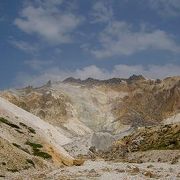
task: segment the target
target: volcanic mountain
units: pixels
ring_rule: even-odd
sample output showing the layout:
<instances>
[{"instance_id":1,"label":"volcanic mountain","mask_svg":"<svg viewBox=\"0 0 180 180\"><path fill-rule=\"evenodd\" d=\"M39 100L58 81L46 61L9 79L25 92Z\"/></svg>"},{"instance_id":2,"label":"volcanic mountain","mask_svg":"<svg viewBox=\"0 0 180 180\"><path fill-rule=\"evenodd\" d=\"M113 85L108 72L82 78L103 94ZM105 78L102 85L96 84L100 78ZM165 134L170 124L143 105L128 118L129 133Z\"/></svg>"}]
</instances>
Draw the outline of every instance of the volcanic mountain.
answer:
<instances>
[{"instance_id":1,"label":"volcanic mountain","mask_svg":"<svg viewBox=\"0 0 180 180\"><path fill-rule=\"evenodd\" d=\"M38 172L42 170L51 172L51 169L64 166L82 165L86 158L88 163L92 157L96 159L101 158L113 161L114 158L128 162L129 158L133 154L134 159L139 159L144 163L149 161L143 157L149 157L149 153L153 154L162 151L160 157L163 161L164 154L173 156L167 162L171 162L173 158L179 159L179 146L180 131L179 127L180 117L180 77L169 77L162 80L158 79L155 80L147 79L140 75L134 75L127 79L121 78L114 78L106 80L101 80L90 78L85 80L75 79L71 77L66 79L62 82L53 82L49 81L44 86L38 87L29 86L21 89L10 89L0 92L0 132L1 146L0 155L1 159L0 166L0 175L3 177L9 177L12 172L16 178L22 172L31 172L33 168ZM139 158L139 154L145 153L142 158Z\"/></svg>"}]
</instances>

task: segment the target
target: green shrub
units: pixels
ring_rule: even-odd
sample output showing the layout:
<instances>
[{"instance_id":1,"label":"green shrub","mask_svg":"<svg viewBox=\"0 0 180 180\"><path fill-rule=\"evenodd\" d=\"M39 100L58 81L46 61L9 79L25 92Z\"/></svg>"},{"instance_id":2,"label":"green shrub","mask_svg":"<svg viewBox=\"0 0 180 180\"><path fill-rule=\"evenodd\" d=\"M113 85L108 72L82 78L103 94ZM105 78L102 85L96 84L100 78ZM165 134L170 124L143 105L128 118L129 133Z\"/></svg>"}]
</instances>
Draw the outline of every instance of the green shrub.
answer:
<instances>
[{"instance_id":1,"label":"green shrub","mask_svg":"<svg viewBox=\"0 0 180 180\"><path fill-rule=\"evenodd\" d=\"M3 123L11 127L19 129L21 128L15 124L14 124L10 122L6 119L2 117L0 117L0 123Z\"/></svg>"},{"instance_id":2,"label":"green shrub","mask_svg":"<svg viewBox=\"0 0 180 180\"><path fill-rule=\"evenodd\" d=\"M30 146L34 149L40 148L44 147L40 144L34 143L27 141L25 144Z\"/></svg>"},{"instance_id":3,"label":"green shrub","mask_svg":"<svg viewBox=\"0 0 180 180\"><path fill-rule=\"evenodd\" d=\"M19 172L18 169L7 169L7 171L14 172L12 173Z\"/></svg>"},{"instance_id":4,"label":"green shrub","mask_svg":"<svg viewBox=\"0 0 180 180\"><path fill-rule=\"evenodd\" d=\"M17 129L16 130L17 132L21 134L25 134L23 132Z\"/></svg>"},{"instance_id":5,"label":"green shrub","mask_svg":"<svg viewBox=\"0 0 180 180\"><path fill-rule=\"evenodd\" d=\"M35 163L30 159L26 159L26 161L34 167L35 167Z\"/></svg>"},{"instance_id":6,"label":"green shrub","mask_svg":"<svg viewBox=\"0 0 180 180\"><path fill-rule=\"evenodd\" d=\"M21 146L15 143L12 143L15 147L20 148Z\"/></svg>"},{"instance_id":7,"label":"green shrub","mask_svg":"<svg viewBox=\"0 0 180 180\"><path fill-rule=\"evenodd\" d=\"M31 127L29 127L25 124L21 122L19 124L29 130L30 133L36 134L35 130Z\"/></svg>"},{"instance_id":8,"label":"green shrub","mask_svg":"<svg viewBox=\"0 0 180 180\"><path fill-rule=\"evenodd\" d=\"M44 147L40 144L34 143L27 141L26 144L27 145L31 146L33 151L33 155L36 156L42 157L42 158L46 159L50 159L53 157L51 155L47 153L40 150L40 148Z\"/></svg>"},{"instance_id":9,"label":"green shrub","mask_svg":"<svg viewBox=\"0 0 180 180\"><path fill-rule=\"evenodd\" d=\"M36 134L35 130L31 127L28 127L28 129L31 133Z\"/></svg>"},{"instance_id":10,"label":"green shrub","mask_svg":"<svg viewBox=\"0 0 180 180\"><path fill-rule=\"evenodd\" d=\"M5 166L7 164L4 162L2 162L2 165Z\"/></svg>"},{"instance_id":11,"label":"green shrub","mask_svg":"<svg viewBox=\"0 0 180 180\"><path fill-rule=\"evenodd\" d=\"M24 127L27 128L27 125L21 122L18 124Z\"/></svg>"},{"instance_id":12,"label":"green shrub","mask_svg":"<svg viewBox=\"0 0 180 180\"><path fill-rule=\"evenodd\" d=\"M29 150L25 148L24 148L19 145L15 143L12 143L13 145L21 150L22 150L27 153L30 154Z\"/></svg>"},{"instance_id":13,"label":"green shrub","mask_svg":"<svg viewBox=\"0 0 180 180\"><path fill-rule=\"evenodd\" d=\"M51 159L53 157L51 155L45 152L41 151L34 151L33 155L41 157L45 159Z\"/></svg>"}]
</instances>

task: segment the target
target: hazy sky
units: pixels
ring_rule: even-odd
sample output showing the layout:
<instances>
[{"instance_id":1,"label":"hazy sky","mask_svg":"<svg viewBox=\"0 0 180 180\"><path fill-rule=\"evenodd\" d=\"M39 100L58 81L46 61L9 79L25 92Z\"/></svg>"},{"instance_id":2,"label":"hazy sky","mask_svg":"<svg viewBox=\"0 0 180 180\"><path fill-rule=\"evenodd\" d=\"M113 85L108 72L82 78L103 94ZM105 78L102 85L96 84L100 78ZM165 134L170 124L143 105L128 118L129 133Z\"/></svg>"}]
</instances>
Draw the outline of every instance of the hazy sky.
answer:
<instances>
[{"instance_id":1,"label":"hazy sky","mask_svg":"<svg viewBox=\"0 0 180 180\"><path fill-rule=\"evenodd\" d=\"M147 77L152 78L161 78L173 75L180 75L180 0L0 0L0 51L1 55L0 60L0 88L24 86L30 84L39 85L50 80L61 80L69 76L79 77L83 79L89 77L104 79L114 77L127 77L133 74L142 74Z\"/></svg>"}]
</instances>

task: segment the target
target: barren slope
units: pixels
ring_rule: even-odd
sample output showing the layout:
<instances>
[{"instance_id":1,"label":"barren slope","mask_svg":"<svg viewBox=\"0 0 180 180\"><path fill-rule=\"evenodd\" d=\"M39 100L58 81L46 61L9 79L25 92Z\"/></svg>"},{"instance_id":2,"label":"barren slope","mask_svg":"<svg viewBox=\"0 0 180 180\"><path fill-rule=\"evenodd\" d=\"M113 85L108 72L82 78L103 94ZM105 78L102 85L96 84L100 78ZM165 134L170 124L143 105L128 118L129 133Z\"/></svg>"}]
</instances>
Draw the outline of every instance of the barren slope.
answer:
<instances>
[{"instance_id":1,"label":"barren slope","mask_svg":"<svg viewBox=\"0 0 180 180\"><path fill-rule=\"evenodd\" d=\"M35 167L35 166L43 168L54 164L61 165L62 163L68 165L74 165L75 159L66 152L62 146L70 142L72 140L65 136L65 131L57 127L53 126L30 113L14 105L0 97L0 143L1 147L0 151L1 163L0 162L1 170L1 176L8 171L13 172ZM13 158L14 155L17 158ZM46 159L46 161L43 160Z\"/></svg>"}]
</instances>

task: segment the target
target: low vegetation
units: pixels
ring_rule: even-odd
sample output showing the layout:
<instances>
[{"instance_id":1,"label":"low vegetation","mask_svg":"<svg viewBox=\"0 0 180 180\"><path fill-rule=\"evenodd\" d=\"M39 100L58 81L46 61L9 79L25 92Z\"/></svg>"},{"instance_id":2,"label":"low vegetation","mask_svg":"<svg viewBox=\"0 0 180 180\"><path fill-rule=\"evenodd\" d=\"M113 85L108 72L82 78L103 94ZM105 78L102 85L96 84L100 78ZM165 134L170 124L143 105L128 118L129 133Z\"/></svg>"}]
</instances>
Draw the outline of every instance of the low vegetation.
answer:
<instances>
[{"instance_id":1,"label":"low vegetation","mask_svg":"<svg viewBox=\"0 0 180 180\"><path fill-rule=\"evenodd\" d=\"M35 169L35 163L30 159L26 159L27 163L31 164Z\"/></svg>"},{"instance_id":2,"label":"low vegetation","mask_svg":"<svg viewBox=\"0 0 180 180\"><path fill-rule=\"evenodd\" d=\"M32 146L31 147L33 151L33 155L41 157L45 159L50 159L53 157L51 155L47 153L40 150L40 149L44 147L40 144L34 143L28 141L27 140L26 145Z\"/></svg>"},{"instance_id":3,"label":"low vegetation","mask_svg":"<svg viewBox=\"0 0 180 180\"><path fill-rule=\"evenodd\" d=\"M28 129L29 132L35 134L36 134L35 130L31 127L30 127L25 124L21 122L18 124L22 126L27 129Z\"/></svg>"},{"instance_id":4,"label":"low vegetation","mask_svg":"<svg viewBox=\"0 0 180 180\"><path fill-rule=\"evenodd\" d=\"M24 148L19 145L15 143L12 143L14 146L21 150L22 150L27 153L30 154L29 150L25 148Z\"/></svg>"},{"instance_id":5,"label":"low vegetation","mask_svg":"<svg viewBox=\"0 0 180 180\"><path fill-rule=\"evenodd\" d=\"M18 129L20 129L20 127L15 124L12 123L6 119L2 117L0 117L0 123L3 123L11 127Z\"/></svg>"},{"instance_id":6,"label":"low vegetation","mask_svg":"<svg viewBox=\"0 0 180 180\"><path fill-rule=\"evenodd\" d=\"M19 172L19 170L17 169L7 169L7 171L14 172L12 173Z\"/></svg>"}]
</instances>

